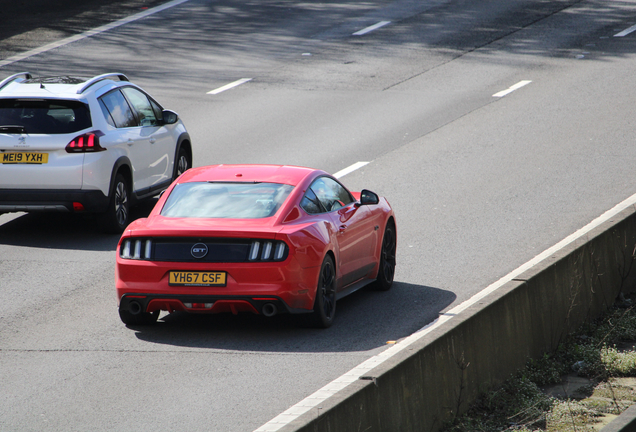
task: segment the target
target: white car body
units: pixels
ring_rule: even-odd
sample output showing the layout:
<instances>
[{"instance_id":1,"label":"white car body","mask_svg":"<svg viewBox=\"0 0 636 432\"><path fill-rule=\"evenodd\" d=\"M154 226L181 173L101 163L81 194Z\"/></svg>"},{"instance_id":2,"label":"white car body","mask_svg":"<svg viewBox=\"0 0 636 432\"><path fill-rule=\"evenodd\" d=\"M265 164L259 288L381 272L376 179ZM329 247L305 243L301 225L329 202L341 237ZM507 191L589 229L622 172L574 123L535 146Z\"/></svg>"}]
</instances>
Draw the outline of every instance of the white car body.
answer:
<instances>
[{"instance_id":1,"label":"white car body","mask_svg":"<svg viewBox=\"0 0 636 432\"><path fill-rule=\"evenodd\" d=\"M121 203L126 202L126 209L118 207L113 211L125 210L109 231L122 231L127 223L128 206L142 199L154 196L169 186L176 177L192 165L192 152L190 138L182 122L174 112L165 110L151 97L122 74L108 74L88 79L72 77L55 77L33 78L28 72L11 76L0 83L0 213L16 211L84 211L104 214L113 212L112 206L117 186L115 182L118 174L125 197L121 197ZM70 142L89 139L90 133L100 148L96 151L88 151L86 146L69 150ZM32 109L33 115L29 114L32 107L40 104L42 109ZM86 118L86 107L90 113L90 123ZM46 133L49 128L56 133ZM41 157L44 163L36 163Z\"/></svg>"}]
</instances>

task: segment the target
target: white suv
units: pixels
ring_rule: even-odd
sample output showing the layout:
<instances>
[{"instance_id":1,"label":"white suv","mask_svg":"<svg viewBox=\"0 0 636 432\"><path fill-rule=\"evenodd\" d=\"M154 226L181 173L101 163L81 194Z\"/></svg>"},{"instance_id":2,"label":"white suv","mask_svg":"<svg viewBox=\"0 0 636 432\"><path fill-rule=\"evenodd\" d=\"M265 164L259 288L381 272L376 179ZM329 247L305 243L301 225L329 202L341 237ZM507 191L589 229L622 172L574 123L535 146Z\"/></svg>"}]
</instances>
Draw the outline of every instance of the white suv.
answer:
<instances>
[{"instance_id":1,"label":"white suv","mask_svg":"<svg viewBox=\"0 0 636 432\"><path fill-rule=\"evenodd\" d=\"M169 186L172 181L192 165L191 141L184 125L175 112L166 110L138 86L131 83L125 75L118 73L106 74L87 79L73 76L35 77L26 72L13 75L0 82L0 213L9 212L57 211L98 213L102 228L108 232L122 232L129 222L129 210L137 201L154 196Z\"/></svg>"}]
</instances>

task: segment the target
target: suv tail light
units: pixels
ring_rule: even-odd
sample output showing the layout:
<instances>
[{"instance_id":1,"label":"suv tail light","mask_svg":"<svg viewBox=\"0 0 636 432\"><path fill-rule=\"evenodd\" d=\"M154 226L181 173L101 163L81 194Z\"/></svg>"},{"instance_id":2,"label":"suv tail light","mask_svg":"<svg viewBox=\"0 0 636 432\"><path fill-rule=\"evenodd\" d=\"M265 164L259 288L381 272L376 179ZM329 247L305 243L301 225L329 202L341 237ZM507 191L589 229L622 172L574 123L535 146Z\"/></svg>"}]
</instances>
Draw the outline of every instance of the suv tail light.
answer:
<instances>
[{"instance_id":1,"label":"suv tail light","mask_svg":"<svg viewBox=\"0 0 636 432\"><path fill-rule=\"evenodd\" d=\"M99 141L99 137L105 135L99 131L94 131L76 137L71 141L68 144L65 149L67 153L96 152L105 151L106 149L100 146Z\"/></svg>"}]
</instances>

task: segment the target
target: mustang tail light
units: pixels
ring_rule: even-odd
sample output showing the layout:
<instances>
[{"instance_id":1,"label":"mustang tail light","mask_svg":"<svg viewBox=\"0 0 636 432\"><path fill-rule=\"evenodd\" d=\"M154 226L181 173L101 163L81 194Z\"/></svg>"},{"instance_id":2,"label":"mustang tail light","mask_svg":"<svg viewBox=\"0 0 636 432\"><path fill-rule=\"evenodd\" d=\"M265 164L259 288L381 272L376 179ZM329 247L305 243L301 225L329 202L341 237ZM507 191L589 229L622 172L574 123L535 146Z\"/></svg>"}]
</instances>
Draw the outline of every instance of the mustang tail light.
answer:
<instances>
[{"instance_id":1,"label":"mustang tail light","mask_svg":"<svg viewBox=\"0 0 636 432\"><path fill-rule=\"evenodd\" d=\"M124 259L146 260L150 260L152 255L152 239L125 239L122 243L120 247L120 257Z\"/></svg>"},{"instance_id":2,"label":"mustang tail light","mask_svg":"<svg viewBox=\"0 0 636 432\"><path fill-rule=\"evenodd\" d=\"M288 254L288 247L283 241L274 241L254 240L251 245L248 259L251 261L282 261L286 259Z\"/></svg>"},{"instance_id":3,"label":"mustang tail light","mask_svg":"<svg viewBox=\"0 0 636 432\"><path fill-rule=\"evenodd\" d=\"M179 253L171 255L166 253L166 249L170 248L175 249L170 246L166 247L166 243L162 243L161 239L157 242L147 238L127 238L121 241L119 252L119 258L133 260L144 260L191 261L198 261L189 252L185 255ZM258 239L260 240L251 240L248 251L247 261L252 262L269 262L284 261L287 257L289 253L289 249L286 243L282 241L266 240ZM208 243L207 245L211 250L208 256L215 256L209 262L223 262L225 261L221 255L227 249L223 249L224 245L217 245L222 248L218 250L214 243ZM237 259L234 257L226 262L244 262L244 256ZM188 246L188 251L193 246ZM180 250L178 246L176 250Z\"/></svg>"},{"instance_id":4,"label":"mustang tail light","mask_svg":"<svg viewBox=\"0 0 636 432\"><path fill-rule=\"evenodd\" d=\"M107 150L99 145L99 137L104 134L99 131L94 131L76 137L71 141L67 145L65 149L67 153L99 152Z\"/></svg>"}]
</instances>

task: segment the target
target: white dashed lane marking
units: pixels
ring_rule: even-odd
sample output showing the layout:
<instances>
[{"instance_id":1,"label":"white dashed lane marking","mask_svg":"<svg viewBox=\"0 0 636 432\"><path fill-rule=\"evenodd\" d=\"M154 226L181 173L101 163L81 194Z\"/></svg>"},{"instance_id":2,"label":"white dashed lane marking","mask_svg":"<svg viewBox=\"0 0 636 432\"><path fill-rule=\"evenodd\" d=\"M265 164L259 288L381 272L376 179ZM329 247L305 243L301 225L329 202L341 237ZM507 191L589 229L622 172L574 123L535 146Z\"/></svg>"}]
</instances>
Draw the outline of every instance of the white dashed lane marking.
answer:
<instances>
[{"instance_id":1,"label":"white dashed lane marking","mask_svg":"<svg viewBox=\"0 0 636 432\"><path fill-rule=\"evenodd\" d=\"M53 49L58 48L76 41L81 40L118 27L138 20L159 12L184 3L190 0L174 0L151 9L146 10L126 18L107 24L74 36L50 43L41 47L24 52L0 61L0 67L8 65L25 59L35 55L49 51Z\"/></svg>"},{"instance_id":2,"label":"white dashed lane marking","mask_svg":"<svg viewBox=\"0 0 636 432\"><path fill-rule=\"evenodd\" d=\"M614 37L622 37L626 36L631 33L635 31L636 31L636 25L630 27L625 30L614 35Z\"/></svg>"},{"instance_id":3,"label":"white dashed lane marking","mask_svg":"<svg viewBox=\"0 0 636 432\"><path fill-rule=\"evenodd\" d=\"M252 78L243 78L241 79L211 91L207 92L207 94L210 94L215 95L243 84L252 80Z\"/></svg>"},{"instance_id":4,"label":"white dashed lane marking","mask_svg":"<svg viewBox=\"0 0 636 432\"><path fill-rule=\"evenodd\" d=\"M497 93L493 94L493 97L503 97L514 91L531 83L533 81L527 80L523 80L505 90L501 91Z\"/></svg>"},{"instance_id":5,"label":"white dashed lane marking","mask_svg":"<svg viewBox=\"0 0 636 432\"><path fill-rule=\"evenodd\" d=\"M382 21L370 26L365 28L354 33L352 34L355 36L360 36L370 32L387 25L391 23L391 21Z\"/></svg>"},{"instance_id":6,"label":"white dashed lane marking","mask_svg":"<svg viewBox=\"0 0 636 432\"><path fill-rule=\"evenodd\" d=\"M364 166L368 164L370 162L357 162L346 168L341 170L334 174L332 175L336 178L340 178Z\"/></svg>"}]
</instances>

